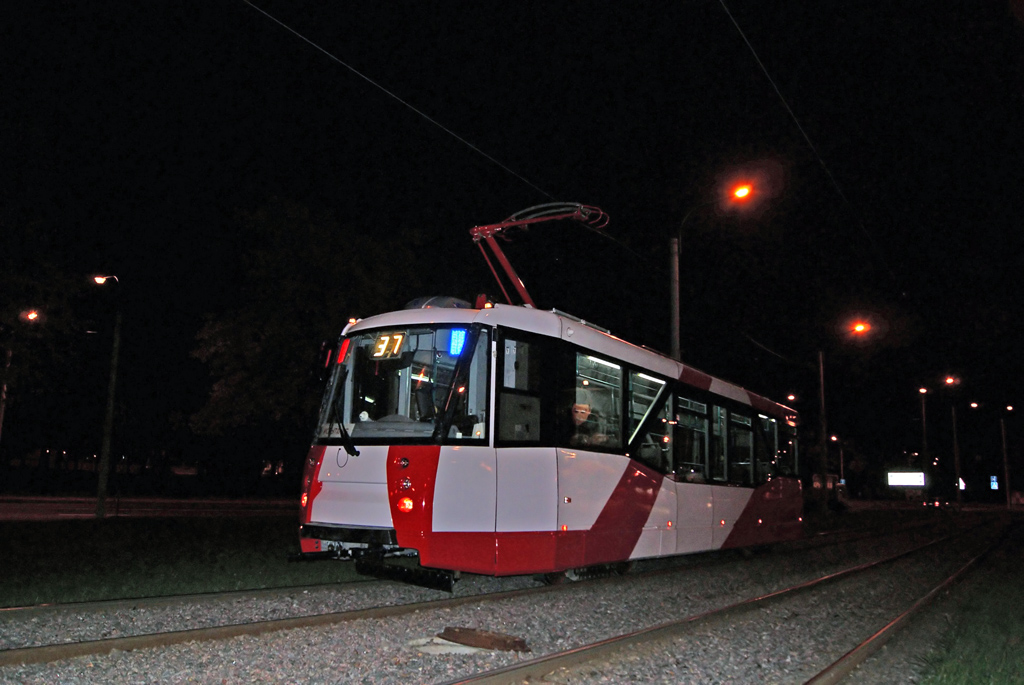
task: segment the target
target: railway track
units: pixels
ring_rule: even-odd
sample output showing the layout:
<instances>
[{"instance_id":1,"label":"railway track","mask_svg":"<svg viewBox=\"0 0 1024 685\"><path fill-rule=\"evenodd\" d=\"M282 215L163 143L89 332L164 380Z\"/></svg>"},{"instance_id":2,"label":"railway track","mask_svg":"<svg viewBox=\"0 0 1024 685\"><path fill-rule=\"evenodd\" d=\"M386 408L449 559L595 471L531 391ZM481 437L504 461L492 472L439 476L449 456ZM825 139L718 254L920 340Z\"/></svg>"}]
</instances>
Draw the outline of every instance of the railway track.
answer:
<instances>
[{"instance_id":1,"label":"railway track","mask_svg":"<svg viewBox=\"0 0 1024 685\"><path fill-rule=\"evenodd\" d=\"M362 620L376 620L425 612L441 613L472 604L511 602L526 602L546 593L570 592L581 584L556 587L537 587L478 595L469 595L429 601L408 602L401 604L258 621L249 621L191 629L81 641L64 644L53 644L0 651L0 666L58 661L86 655L102 655L116 650L121 652L166 647L187 642L217 640L247 635L252 636L299 628L314 628ZM219 593L213 596L204 595L181 598L157 598L148 601L165 604L183 600L208 602L214 600L228 600L255 593ZM607 583L635 583L645 575L685 574L695 568L692 564L677 568L662 569L621 579L608 579ZM122 600L115 603L91 603L74 607L78 611L101 611L115 604L136 607L142 600ZM22 612L55 612L68 607L49 606L18 610ZM12 611L0 613L0 620L10 620ZM731 561L717 560L713 565L738 563L734 557ZM279 591L260 592L255 594L272 594ZM436 598L437 593L426 593Z\"/></svg>"},{"instance_id":2,"label":"railway track","mask_svg":"<svg viewBox=\"0 0 1024 685\"><path fill-rule=\"evenodd\" d=\"M502 685L528 682L587 683L589 675L606 677L620 665L637 658L637 650L666 654L672 651L673 644L704 631L730 632L740 630L752 612L776 612L798 597L826 592L837 584L854 580L931 549L955 537L951 536L926 543L883 559L859 565L781 590L702 613L544 656L511 666L451 681L444 685ZM792 682L822 685L840 682L873 655L913 617L964 576L982 558L1000 544L1002 536L976 546L963 563L958 563L909 607L900 609L893 618L834 660L807 678L797 677ZM976 529L971 528L957 535L965 535Z\"/></svg>"}]
</instances>

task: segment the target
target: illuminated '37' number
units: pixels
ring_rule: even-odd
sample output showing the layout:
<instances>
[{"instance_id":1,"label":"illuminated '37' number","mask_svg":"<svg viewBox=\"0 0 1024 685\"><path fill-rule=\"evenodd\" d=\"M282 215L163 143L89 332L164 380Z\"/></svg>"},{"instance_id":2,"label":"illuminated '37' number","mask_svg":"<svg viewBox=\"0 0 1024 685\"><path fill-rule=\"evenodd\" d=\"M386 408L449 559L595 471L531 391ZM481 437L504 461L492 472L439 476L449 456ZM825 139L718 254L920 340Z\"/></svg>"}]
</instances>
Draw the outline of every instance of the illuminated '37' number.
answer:
<instances>
[{"instance_id":1,"label":"illuminated '37' number","mask_svg":"<svg viewBox=\"0 0 1024 685\"><path fill-rule=\"evenodd\" d=\"M404 334L395 333L390 335L381 335L377 340L373 355L374 358L382 358L395 356L399 354L404 340Z\"/></svg>"}]
</instances>

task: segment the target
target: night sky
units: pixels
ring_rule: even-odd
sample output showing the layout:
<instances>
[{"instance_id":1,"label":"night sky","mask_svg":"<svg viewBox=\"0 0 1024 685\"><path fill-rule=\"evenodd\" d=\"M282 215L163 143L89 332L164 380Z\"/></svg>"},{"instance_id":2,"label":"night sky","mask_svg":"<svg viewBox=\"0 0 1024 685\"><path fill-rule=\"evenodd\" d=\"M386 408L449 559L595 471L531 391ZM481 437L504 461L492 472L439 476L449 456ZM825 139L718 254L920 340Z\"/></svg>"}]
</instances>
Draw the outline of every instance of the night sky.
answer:
<instances>
[{"instance_id":1,"label":"night sky","mask_svg":"<svg viewBox=\"0 0 1024 685\"><path fill-rule=\"evenodd\" d=\"M963 377L959 398L1023 405L1020 323L1024 250L1024 9L1007 1L766 3L745 0L630 3L253 2L288 28L241 0L75 3L42 1L6 3L0 28L3 96L0 100L0 231L32 227L32 240L13 243L19 264L45 259L69 273L117 273L125 312L123 395L154 416L193 411L209 388L202 367L188 355L204 316L237 305L239 257L246 247L236 217L277 198L326 209L375 238L379 249L358 258L386 263L390 245L417 234L423 270L403 301L426 294L497 292L467 231L553 199L597 205L612 217L604 236L572 224L549 224L516 236L508 251L539 305L576 313L629 340L668 351L668 239L682 228L683 357L690 364L780 400L793 391L808 424L817 425L817 350L825 351L830 427L877 455L920 446L919 388L953 372ZM758 181L757 205L739 214L714 203L724 183L739 178ZM840 327L854 313L870 317L876 335L860 342L845 339ZM934 399L935 425L949 413ZM362 311L324 313L342 321Z\"/></svg>"}]
</instances>

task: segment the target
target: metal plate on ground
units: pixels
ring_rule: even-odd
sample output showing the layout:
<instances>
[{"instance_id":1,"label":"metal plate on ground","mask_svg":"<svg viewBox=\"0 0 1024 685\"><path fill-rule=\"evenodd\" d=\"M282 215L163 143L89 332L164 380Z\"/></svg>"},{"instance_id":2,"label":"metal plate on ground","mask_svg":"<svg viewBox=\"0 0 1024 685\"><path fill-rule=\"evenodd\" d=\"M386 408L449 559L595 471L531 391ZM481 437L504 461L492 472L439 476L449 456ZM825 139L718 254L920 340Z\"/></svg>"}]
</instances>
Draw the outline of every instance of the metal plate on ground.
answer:
<instances>
[{"instance_id":1,"label":"metal plate on ground","mask_svg":"<svg viewBox=\"0 0 1024 685\"><path fill-rule=\"evenodd\" d=\"M445 640L473 647L489 650L526 652L531 652L524 639L510 635L472 628L446 627L438 637Z\"/></svg>"},{"instance_id":2,"label":"metal plate on ground","mask_svg":"<svg viewBox=\"0 0 1024 685\"><path fill-rule=\"evenodd\" d=\"M429 654L473 654L491 651L489 650L460 644L436 637L418 638L407 642L408 646L422 653Z\"/></svg>"}]
</instances>

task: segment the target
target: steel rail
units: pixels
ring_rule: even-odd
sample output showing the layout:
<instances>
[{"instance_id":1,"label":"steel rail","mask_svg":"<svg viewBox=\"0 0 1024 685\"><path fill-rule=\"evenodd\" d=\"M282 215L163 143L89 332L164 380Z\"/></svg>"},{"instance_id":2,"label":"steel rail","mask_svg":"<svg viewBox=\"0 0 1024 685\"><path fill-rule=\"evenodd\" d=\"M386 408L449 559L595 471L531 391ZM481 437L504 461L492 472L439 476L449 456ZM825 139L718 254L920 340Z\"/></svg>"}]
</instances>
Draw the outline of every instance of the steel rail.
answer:
<instances>
[{"instance_id":1,"label":"steel rail","mask_svg":"<svg viewBox=\"0 0 1024 685\"><path fill-rule=\"evenodd\" d=\"M972 568L998 545L1002 543L1002 539L998 539L915 602L912 606L874 634L811 678L806 681L806 685L830 685L842 681L882 647L903 627L908 623L909 619L934 602L939 595L961 579Z\"/></svg>"},{"instance_id":2,"label":"steel rail","mask_svg":"<svg viewBox=\"0 0 1024 685\"><path fill-rule=\"evenodd\" d=\"M421 602L399 604L370 608L210 627L68 643L0 650L0 667L4 666L51 662L75 657L107 654L114 650L125 651L169 646L194 641L222 640L240 636L252 636L289 629L318 627L363 619L379 619L422 611L446 609L481 601L497 601L573 589L574 585L548 586L466 596Z\"/></svg>"},{"instance_id":3,"label":"steel rail","mask_svg":"<svg viewBox=\"0 0 1024 685\"><path fill-rule=\"evenodd\" d=\"M359 580L280 587L193 593L174 595L160 595L62 603L48 603L0 608L0 618L21 619L66 611L90 612L115 611L125 609L148 609L183 603L204 603L270 597L290 592L332 590L352 587L379 582L371 579L359 579Z\"/></svg>"},{"instance_id":4,"label":"steel rail","mask_svg":"<svg viewBox=\"0 0 1024 685\"><path fill-rule=\"evenodd\" d=\"M714 626L725 622L736 614L767 605L812 589L895 561L968 532L968 530L928 542L883 559L858 565L758 597L751 598L720 608L566 650L546 655L516 664L448 682L444 685L504 685L527 682L540 682L550 674L558 670L571 668L608 657L625 649L672 637L700 626Z\"/></svg>"},{"instance_id":5,"label":"steel rail","mask_svg":"<svg viewBox=\"0 0 1024 685\"><path fill-rule=\"evenodd\" d=\"M688 571L693 567L687 565L630 574L628 578L611 577L591 580L582 585L576 583L470 595L427 601L320 614L158 633L0 650L0 666L44 663L82 656L103 655L115 650L123 651L170 646L186 642L219 640L248 635L256 635L288 629L316 627L363 619L384 618L422 611L457 607L471 602L507 600L553 592L567 591L597 583L629 582L637 577L661 575ZM0 611L0 616L9 617L64 610L103 610L167 605L190 601L208 601L219 598L226 600L250 595L258 597L297 589L333 588L338 585L298 586L275 589L90 602L12 608ZM750 603L801 587L792 588L707 613L711 614L737 609ZM861 566L885 563L946 539L942 538L888 559ZM811 581L811 585L837 578L861 568L857 567ZM672 624L702 619L705 615L698 615ZM638 632L646 634L653 629Z\"/></svg>"}]
</instances>

